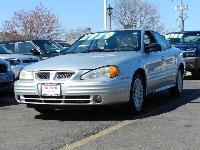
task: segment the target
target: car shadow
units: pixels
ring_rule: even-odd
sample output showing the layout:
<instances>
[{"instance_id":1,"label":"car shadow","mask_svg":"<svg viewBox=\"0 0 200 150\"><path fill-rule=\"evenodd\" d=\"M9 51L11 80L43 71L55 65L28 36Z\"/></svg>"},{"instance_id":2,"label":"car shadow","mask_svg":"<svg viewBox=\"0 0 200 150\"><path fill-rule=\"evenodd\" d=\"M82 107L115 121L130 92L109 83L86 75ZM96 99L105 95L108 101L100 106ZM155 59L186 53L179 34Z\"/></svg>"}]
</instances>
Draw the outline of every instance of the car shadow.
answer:
<instances>
[{"instance_id":1,"label":"car shadow","mask_svg":"<svg viewBox=\"0 0 200 150\"><path fill-rule=\"evenodd\" d=\"M188 75L184 77L184 80L200 80L200 77L198 77L198 78L191 75Z\"/></svg>"},{"instance_id":2,"label":"car shadow","mask_svg":"<svg viewBox=\"0 0 200 150\"><path fill-rule=\"evenodd\" d=\"M11 93L4 92L3 94L1 91L0 96L0 107L9 106L13 105L17 105L18 104L14 97L14 93L9 92Z\"/></svg>"},{"instance_id":3,"label":"car shadow","mask_svg":"<svg viewBox=\"0 0 200 150\"><path fill-rule=\"evenodd\" d=\"M159 115L165 113L170 112L188 103L190 103L200 97L200 90L198 89L185 89L182 96L181 97L177 97L171 96L170 95L167 91L161 93L153 94L150 95L146 98L145 103L144 111L141 113L137 115L128 113L125 108L102 107L101 108L93 109L82 110L78 109L74 109L63 111L58 111L53 114L40 114L35 116L35 119L48 120L70 121L115 121L132 120L145 118L147 117Z\"/></svg>"}]
</instances>

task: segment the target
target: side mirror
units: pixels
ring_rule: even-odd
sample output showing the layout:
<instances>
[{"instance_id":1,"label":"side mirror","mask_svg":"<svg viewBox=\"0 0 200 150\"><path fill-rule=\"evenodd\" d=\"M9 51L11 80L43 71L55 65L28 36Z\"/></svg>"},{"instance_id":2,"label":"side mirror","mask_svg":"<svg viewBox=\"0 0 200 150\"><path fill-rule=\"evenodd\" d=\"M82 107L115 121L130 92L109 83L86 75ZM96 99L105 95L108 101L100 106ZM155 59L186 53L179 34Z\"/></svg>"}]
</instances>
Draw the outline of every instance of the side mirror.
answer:
<instances>
[{"instance_id":1,"label":"side mirror","mask_svg":"<svg viewBox=\"0 0 200 150\"><path fill-rule=\"evenodd\" d=\"M36 49L32 49L30 52L37 56L42 54L40 52L40 51Z\"/></svg>"},{"instance_id":2,"label":"side mirror","mask_svg":"<svg viewBox=\"0 0 200 150\"><path fill-rule=\"evenodd\" d=\"M152 43L147 46L145 46L145 52L148 53L152 52L161 51L162 49L161 45L157 43Z\"/></svg>"}]
</instances>

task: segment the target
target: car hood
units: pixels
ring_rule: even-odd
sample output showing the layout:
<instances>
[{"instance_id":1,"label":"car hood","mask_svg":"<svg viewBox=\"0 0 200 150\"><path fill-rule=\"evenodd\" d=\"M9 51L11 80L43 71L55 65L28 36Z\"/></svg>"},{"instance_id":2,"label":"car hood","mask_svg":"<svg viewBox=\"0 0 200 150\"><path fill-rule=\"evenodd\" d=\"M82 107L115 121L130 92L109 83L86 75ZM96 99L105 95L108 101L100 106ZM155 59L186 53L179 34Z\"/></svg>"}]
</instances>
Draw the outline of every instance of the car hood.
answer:
<instances>
[{"instance_id":1,"label":"car hood","mask_svg":"<svg viewBox=\"0 0 200 150\"><path fill-rule=\"evenodd\" d=\"M12 58L22 60L38 60L39 58L35 56L28 55L16 54L0 54L0 58L3 59L11 59Z\"/></svg>"},{"instance_id":2,"label":"car hood","mask_svg":"<svg viewBox=\"0 0 200 150\"><path fill-rule=\"evenodd\" d=\"M106 53L100 52L102 53L86 53L68 54L59 56L51 58L48 59L43 61L32 64L26 67L25 69L29 71L49 70L68 70L93 69L109 65L116 65L123 61L125 61L129 59L132 59L138 55L139 55L139 52L110 52Z\"/></svg>"}]
</instances>

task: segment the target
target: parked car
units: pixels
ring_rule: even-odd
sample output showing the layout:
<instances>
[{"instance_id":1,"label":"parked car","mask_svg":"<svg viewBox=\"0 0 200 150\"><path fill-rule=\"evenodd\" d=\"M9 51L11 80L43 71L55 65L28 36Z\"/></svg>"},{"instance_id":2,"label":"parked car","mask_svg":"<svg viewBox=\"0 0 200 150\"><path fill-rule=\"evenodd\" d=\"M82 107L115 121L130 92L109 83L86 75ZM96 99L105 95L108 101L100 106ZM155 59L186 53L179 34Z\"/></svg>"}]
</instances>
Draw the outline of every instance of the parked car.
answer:
<instances>
[{"instance_id":1,"label":"parked car","mask_svg":"<svg viewBox=\"0 0 200 150\"><path fill-rule=\"evenodd\" d=\"M0 92L10 91L13 90L13 87L14 83L13 85L15 78L15 76L8 62L2 59L0 59Z\"/></svg>"},{"instance_id":2,"label":"parked car","mask_svg":"<svg viewBox=\"0 0 200 150\"><path fill-rule=\"evenodd\" d=\"M60 45L65 49L67 50L70 46L71 45L66 42L67 41L58 40L53 40Z\"/></svg>"},{"instance_id":3,"label":"parked car","mask_svg":"<svg viewBox=\"0 0 200 150\"><path fill-rule=\"evenodd\" d=\"M43 59L46 59L50 57L57 56L61 54L63 50L62 47L57 45L58 44L53 41L49 40L22 40L18 41L2 41L1 43L9 49L14 53L17 54L21 54L32 55L39 56Z\"/></svg>"},{"instance_id":4,"label":"parked car","mask_svg":"<svg viewBox=\"0 0 200 150\"><path fill-rule=\"evenodd\" d=\"M183 52L184 62L185 60L186 66L186 71L187 71L191 72L194 77L200 77L199 73L200 71L200 31L187 31L185 32L176 32L170 33L165 36L168 41L172 44L172 46L176 47L182 50Z\"/></svg>"},{"instance_id":5,"label":"parked car","mask_svg":"<svg viewBox=\"0 0 200 150\"><path fill-rule=\"evenodd\" d=\"M19 74L20 71L26 66L32 63L33 63L37 62L41 60L39 57L28 55L18 54L14 54L9 50L7 48L0 44L0 58L6 60L11 66L12 71L15 73L15 78L18 78Z\"/></svg>"},{"instance_id":6,"label":"parked car","mask_svg":"<svg viewBox=\"0 0 200 150\"><path fill-rule=\"evenodd\" d=\"M181 95L183 86L184 67L184 63L181 51L176 48L171 48L167 41L158 32L139 30L115 30L117 31L103 32L99 32L81 37L78 41L70 47L67 54L42 61L28 66L20 72L20 79L16 81L14 87L16 100L20 103L24 104L42 113L46 113L54 111L56 109L60 109L64 106L71 106L75 105L84 106L93 106L114 104L127 103L129 104L129 109L133 111L139 112L142 110L145 96L150 93L159 91L169 89L170 93L176 95Z\"/></svg>"}]
</instances>

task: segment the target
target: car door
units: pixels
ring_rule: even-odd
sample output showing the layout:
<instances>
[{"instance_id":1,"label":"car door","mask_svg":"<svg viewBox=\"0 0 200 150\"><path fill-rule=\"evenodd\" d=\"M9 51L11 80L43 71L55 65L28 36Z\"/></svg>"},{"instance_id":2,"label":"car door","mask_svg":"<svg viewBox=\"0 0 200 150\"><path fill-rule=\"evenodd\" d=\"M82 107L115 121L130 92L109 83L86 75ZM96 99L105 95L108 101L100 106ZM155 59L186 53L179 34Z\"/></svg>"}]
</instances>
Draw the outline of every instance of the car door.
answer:
<instances>
[{"instance_id":1,"label":"car door","mask_svg":"<svg viewBox=\"0 0 200 150\"><path fill-rule=\"evenodd\" d=\"M163 68L162 51L153 51L155 52L150 52L146 53L145 51L143 62L145 67L145 69L147 76L147 93L155 91L159 89L162 82L161 81L161 76L163 73ZM144 49L147 46L152 43L156 43L156 39L155 38L150 31L146 31L144 35Z\"/></svg>"},{"instance_id":2,"label":"car door","mask_svg":"<svg viewBox=\"0 0 200 150\"><path fill-rule=\"evenodd\" d=\"M153 32L153 34L158 44L159 42L160 46L161 44L162 50L161 58L163 62L162 69L162 75L161 73L162 81L162 85L165 86L169 86L174 83L174 78L176 78L177 71L176 62L177 57L176 57L175 53L168 43L164 38L163 36L156 32Z\"/></svg>"}]
</instances>

